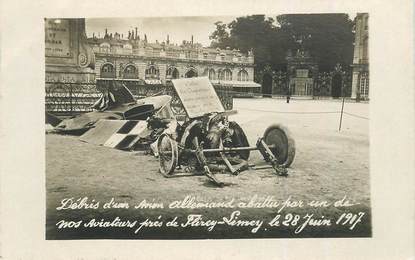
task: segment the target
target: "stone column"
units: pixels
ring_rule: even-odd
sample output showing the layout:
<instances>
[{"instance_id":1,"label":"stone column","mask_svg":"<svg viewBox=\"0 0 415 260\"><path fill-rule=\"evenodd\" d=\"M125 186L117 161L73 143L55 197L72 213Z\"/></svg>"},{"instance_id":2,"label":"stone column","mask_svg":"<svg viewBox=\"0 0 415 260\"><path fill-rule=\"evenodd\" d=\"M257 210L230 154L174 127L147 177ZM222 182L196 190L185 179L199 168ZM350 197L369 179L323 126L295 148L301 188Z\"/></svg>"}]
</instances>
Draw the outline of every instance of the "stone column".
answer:
<instances>
[{"instance_id":1,"label":"stone column","mask_svg":"<svg viewBox=\"0 0 415 260\"><path fill-rule=\"evenodd\" d=\"M145 71L147 67L147 64L145 62L141 61L142 62L137 62L138 74L139 78L144 80L145 78Z\"/></svg>"},{"instance_id":2,"label":"stone column","mask_svg":"<svg viewBox=\"0 0 415 260\"><path fill-rule=\"evenodd\" d=\"M354 68L353 70L352 79L352 84L351 97L352 99L356 99L358 90L359 90L358 86L359 82L359 73L361 73Z\"/></svg>"},{"instance_id":3,"label":"stone column","mask_svg":"<svg viewBox=\"0 0 415 260\"><path fill-rule=\"evenodd\" d=\"M159 77L163 84L167 83L166 82L166 76L167 68L167 64L163 63L164 64L160 64L158 65L159 71Z\"/></svg>"},{"instance_id":4,"label":"stone column","mask_svg":"<svg viewBox=\"0 0 415 260\"><path fill-rule=\"evenodd\" d=\"M232 69L231 68L232 74L232 81L237 81L237 77L238 73L240 70L240 68L236 68L236 67Z\"/></svg>"}]
</instances>

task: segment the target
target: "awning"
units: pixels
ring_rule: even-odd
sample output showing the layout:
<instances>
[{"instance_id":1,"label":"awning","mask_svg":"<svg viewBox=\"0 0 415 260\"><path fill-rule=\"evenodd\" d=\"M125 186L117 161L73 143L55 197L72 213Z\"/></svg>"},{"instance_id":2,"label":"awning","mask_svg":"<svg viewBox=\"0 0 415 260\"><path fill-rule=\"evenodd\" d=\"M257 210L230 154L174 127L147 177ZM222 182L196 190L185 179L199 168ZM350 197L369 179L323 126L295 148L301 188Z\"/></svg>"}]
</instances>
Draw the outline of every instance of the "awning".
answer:
<instances>
[{"instance_id":1,"label":"awning","mask_svg":"<svg viewBox=\"0 0 415 260\"><path fill-rule=\"evenodd\" d=\"M260 88L261 86L261 85L255 82L251 81L223 81L214 80L210 81L214 84L218 84L220 85L236 87L247 88Z\"/></svg>"},{"instance_id":2,"label":"awning","mask_svg":"<svg viewBox=\"0 0 415 260\"><path fill-rule=\"evenodd\" d=\"M143 82L143 80L141 79L135 79L119 78L96 78L96 81L113 81L130 82Z\"/></svg>"},{"instance_id":3,"label":"awning","mask_svg":"<svg viewBox=\"0 0 415 260\"><path fill-rule=\"evenodd\" d=\"M161 85L162 83L162 81L158 79L145 79L145 83L151 85Z\"/></svg>"}]
</instances>

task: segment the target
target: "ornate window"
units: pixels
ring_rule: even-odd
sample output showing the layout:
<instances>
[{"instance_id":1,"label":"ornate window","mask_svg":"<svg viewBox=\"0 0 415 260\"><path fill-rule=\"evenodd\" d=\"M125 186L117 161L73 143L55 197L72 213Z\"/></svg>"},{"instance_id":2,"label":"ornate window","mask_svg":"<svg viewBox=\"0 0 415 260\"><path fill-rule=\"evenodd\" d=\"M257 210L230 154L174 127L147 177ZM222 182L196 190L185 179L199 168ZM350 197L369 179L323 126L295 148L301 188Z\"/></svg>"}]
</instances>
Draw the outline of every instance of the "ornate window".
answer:
<instances>
[{"instance_id":1,"label":"ornate window","mask_svg":"<svg viewBox=\"0 0 415 260\"><path fill-rule=\"evenodd\" d=\"M101 68L101 73L100 77L103 78L115 78L115 69L113 65L109 63L105 63Z\"/></svg>"},{"instance_id":2,"label":"ornate window","mask_svg":"<svg viewBox=\"0 0 415 260\"><path fill-rule=\"evenodd\" d=\"M185 75L186 79L187 78L197 77L198 76L197 72L193 69L191 69L187 71Z\"/></svg>"},{"instance_id":3,"label":"ornate window","mask_svg":"<svg viewBox=\"0 0 415 260\"><path fill-rule=\"evenodd\" d=\"M151 65L146 69L145 74L145 78L148 79L159 79L159 71L157 67L153 65Z\"/></svg>"},{"instance_id":4,"label":"ornate window","mask_svg":"<svg viewBox=\"0 0 415 260\"><path fill-rule=\"evenodd\" d=\"M223 69L225 70L222 70L220 74L220 78L221 80L230 81L232 80L232 74L231 70L227 69Z\"/></svg>"},{"instance_id":5,"label":"ornate window","mask_svg":"<svg viewBox=\"0 0 415 260\"><path fill-rule=\"evenodd\" d=\"M138 78L138 72L135 66L130 64L125 67L124 72L123 78L128 79L134 79Z\"/></svg>"},{"instance_id":6,"label":"ornate window","mask_svg":"<svg viewBox=\"0 0 415 260\"><path fill-rule=\"evenodd\" d=\"M177 68L173 67L169 67L166 72L166 79L175 79L179 78L179 72Z\"/></svg>"},{"instance_id":7,"label":"ornate window","mask_svg":"<svg viewBox=\"0 0 415 260\"><path fill-rule=\"evenodd\" d=\"M211 80L215 80L216 78L216 73L214 69L212 68L208 69L210 68L206 68L204 71L203 75L205 76L209 76L207 77Z\"/></svg>"},{"instance_id":8,"label":"ornate window","mask_svg":"<svg viewBox=\"0 0 415 260\"><path fill-rule=\"evenodd\" d=\"M250 80L248 78L248 73L244 70L242 70L238 72L237 79L239 81L246 81Z\"/></svg>"},{"instance_id":9,"label":"ornate window","mask_svg":"<svg viewBox=\"0 0 415 260\"><path fill-rule=\"evenodd\" d=\"M215 80L216 78L216 74L214 69L209 69L208 74L209 79L211 80Z\"/></svg>"}]
</instances>

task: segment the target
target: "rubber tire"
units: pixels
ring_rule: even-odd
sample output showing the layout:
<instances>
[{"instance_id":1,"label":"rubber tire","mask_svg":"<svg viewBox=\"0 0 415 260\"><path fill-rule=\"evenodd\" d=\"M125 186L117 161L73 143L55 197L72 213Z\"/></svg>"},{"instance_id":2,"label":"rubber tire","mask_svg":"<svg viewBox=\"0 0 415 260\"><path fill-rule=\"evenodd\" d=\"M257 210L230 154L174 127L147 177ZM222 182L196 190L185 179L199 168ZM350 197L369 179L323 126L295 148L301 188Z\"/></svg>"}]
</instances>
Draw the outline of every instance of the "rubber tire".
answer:
<instances>
[{"instance_id":1,"label":"rubber tire","mask_svg":"<svg viewBox=\"0 0 415 260\"><path fill-rule=\"evenodd\" d=\"M279 135L279 140L284 143L278 143L277 145L281 147L282 144L282 149L286 150L282 158L278 153L277 155L275 148L270 150L273 152L273 153L275 157L277 157L279 164L284 167L289 167L292 163L294 159L296 151L295 144L295 142L289 130L285 127L280 124L275 124L270 126L265 130L263 138L264 138L264 141L267 145L276 144L271 142L269 135L273 133Z\"/></svg>"},{"instance_id":2,"label":"rubber tire","mask_svg":"<svg viewBox=\"0 0 415 260\"><path fill-rule=\"evenodd\" d=\"M235 148L236 147L249 147L249 143L245 133L244 132L240 125L234 121L230 121L229 123L229 127L234 130L234 134L232 136L232 142ZM241 159L248 160L250 155L250 150L245 150L247 151L238 151L238 153Z\"/></svg>"},{"instance_id":3,"label":"rubber tire","mask_svg":"<svg viewBox=\"0 0 415 260\"><path fill-rule=\"evenodd\" d=\"M158 139L157 143L158 147L159 159L159 170L161 174L165 177L171 177L173 174L178 164L178 149L177 142L170 137L166 134L162 134ZM172 162L170 166L166 167L163 163L161 154L162 154L161 148L161 144L164 138L168 138L169 141L172 149L171 160Z\"/></svg>"}]
</instances>

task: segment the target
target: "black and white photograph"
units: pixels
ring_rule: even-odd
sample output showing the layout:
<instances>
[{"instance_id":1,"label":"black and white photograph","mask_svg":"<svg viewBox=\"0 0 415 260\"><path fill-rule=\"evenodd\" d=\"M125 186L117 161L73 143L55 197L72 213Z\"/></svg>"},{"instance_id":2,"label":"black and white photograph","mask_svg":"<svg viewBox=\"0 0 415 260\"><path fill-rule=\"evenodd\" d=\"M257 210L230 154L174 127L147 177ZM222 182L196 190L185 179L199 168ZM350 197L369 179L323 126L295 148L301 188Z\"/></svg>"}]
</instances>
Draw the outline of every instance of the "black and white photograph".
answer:
<instances>
[{"instance_id":1,"label":"black and white photograph","mask_svg":"<svg viewBox=\"0 0 415 260\"><path fill-rule=\"evenodd\" d=\"M113 18L45 18L45 29L46 239L191 239L272 238L372 237L369 161L369 110L370 100L369 67L369 13L310 13L306 14L290 14L221 16Z\"/></svg>"},{"instance_id":2,"label":"black and white photograph","mask_svg":"<svg viewBox=\"0 0 415 260\"><path fill-rule=\"evenodd\" d=\"M415 53L415 4L409 0L386 1L368 0L289 0L214 0L142 1L23 0L0 2L0 259L15 260L127 260L132 259L229 260L252 260L413 259L415 255L414 241L415 99L414 77Z\"/></svg>"}]
</instances>

